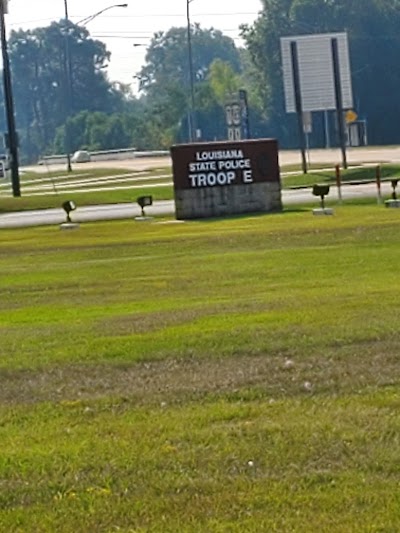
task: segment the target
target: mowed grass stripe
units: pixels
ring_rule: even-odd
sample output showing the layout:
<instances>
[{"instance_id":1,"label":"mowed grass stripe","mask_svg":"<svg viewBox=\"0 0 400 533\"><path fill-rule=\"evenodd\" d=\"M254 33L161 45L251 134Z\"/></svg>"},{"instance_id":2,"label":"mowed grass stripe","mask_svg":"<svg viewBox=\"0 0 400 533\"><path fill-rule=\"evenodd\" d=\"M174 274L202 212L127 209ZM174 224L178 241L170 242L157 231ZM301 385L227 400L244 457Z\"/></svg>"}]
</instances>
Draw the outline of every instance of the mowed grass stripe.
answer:
<instances>
[{"instance_id":1,"label":"mowed grass stripe","mask_svg":"<svg viewBox=\"0 0 400 533\"><path fill-rule=\"evenodd\" d=\"M134 531L139 532L211 532L396 531L400 529L400 504L398 488L399 442L399 351L397 279L400 219L397 211L377 206L343 207L335 209L335 217L316 218L308 211L173 224L123 222L84 224L75 232L60 232L57 226L0 232L0 442L0 530L34 532Z\"/></svg>"}]
</instances>

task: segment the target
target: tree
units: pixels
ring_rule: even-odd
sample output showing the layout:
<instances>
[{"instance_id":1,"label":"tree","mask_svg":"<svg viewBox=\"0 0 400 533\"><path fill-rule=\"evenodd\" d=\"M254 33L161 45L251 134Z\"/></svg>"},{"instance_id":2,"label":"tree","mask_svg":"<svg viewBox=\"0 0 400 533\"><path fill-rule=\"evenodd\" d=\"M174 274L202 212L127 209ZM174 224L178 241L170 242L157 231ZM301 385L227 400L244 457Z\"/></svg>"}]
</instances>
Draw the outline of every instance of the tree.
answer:
<instances>
[{"instance_id":1,"label":"tree","mask_svg":"<svg viewBox=\"0 0 400 533\"><path fill-rule=\"evenodd\" d=\"M397 65L400 48L400 41L397 34L400 21L400 2L396 0L306 0L263 0L263 9L261 15L252 27L244 27L243 34L254 64L260 73L259 84L259 93L265 102L270 124L283 144L289 145L295 142L295 132L294 117L285 113L280 53L280 37L303 34L347 31L349 38L350 55L352 68L353 90L357 113L368 119L370 141L374 143L400 142L400 133L397 127L400 117L400 110L397 104L397 95L400 78L400 73Z\"/></svg>"},{"instance_id":2,"label":"tree","mask_svg":"<svg viewBox=\"0 0 400 533\"><path fill-rule=\"evenodd\" d=\"M107 79L103 69L107 64L109 55L104 44L91 39L87 30L66 20L54 22L49 26L26 31L20 30L11 32L9 43L9 51L16 111L16 120L25 156L31 159L52 149L56 129L70 117L83 110L109 112L118 110L122 104L123 97ZM68 57L65 50L69 46L71 65L71 78L68 77Z\"/></svg>"},{"instance_id":3,"label":"tree","mask_svg":"<svg viewBox=\"0 0 400 533\"><path fill-rule=\"evenodd\" d=\"M92 151L125 148L131 147L133 136L132 128L134 123L129 115L116 113L112 114L108 114L101 112L96 112L82 111L73 117L69 118L65 124L57 129L54 147L56 152L61 151L65 145L66 131L72 141L72 152L80 149L84 149Z\"/></svg>"},{"instance_id":4,"label":"tree","mask_svg":"<svg viewBox=\"0 0 400 533\"><path fill-rule=\"evenodd\" d=\"M152 119L157 121L159 132L159 142L165 147L178 140L187 140L187 127L190 89L191 85L187 36L187 28L181 28L172 28L167 32L160 32L155 34L146 55L146 64L137 75L141 81L141 87L146 99L152 109ZM210 68L214 60L219 60L230 65L234 72L240 72L240 57L233 40L214 29L202 29L198 24L191 26L193 72L196 109L196 123L203 133L203 138L209 135L215 138L215 132L210 122L214 120L216 102L214 98L211 106L212 94L208 89ZM208 107L203 107L206 101Z\"/></svg>"},{"instance_id":5,"label":"tree","mask_svg":"<svg viewBox=\"0 0 400 533\"><path fill-rule=\"evenodd\" d=\"M216 59L210 64L208 79L210 83L210 86L214 94L217 101L220 105L224 105L225 102L228 95L236 93L240 87L240 78L229 63L221 60L222 59Z\"/></svg>"}]
</instances>

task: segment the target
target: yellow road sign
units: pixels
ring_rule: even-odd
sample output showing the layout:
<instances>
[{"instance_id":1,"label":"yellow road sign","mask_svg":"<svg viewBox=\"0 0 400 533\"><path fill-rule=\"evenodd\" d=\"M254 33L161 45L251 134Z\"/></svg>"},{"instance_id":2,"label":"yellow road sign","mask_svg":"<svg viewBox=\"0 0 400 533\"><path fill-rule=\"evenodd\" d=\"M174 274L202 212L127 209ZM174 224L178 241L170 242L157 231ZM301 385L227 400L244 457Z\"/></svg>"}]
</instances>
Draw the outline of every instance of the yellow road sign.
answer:
<instances>
[{"instance_id":1,"label":"yellow road sign","mask_svg":"<svg viewBox=\"0 0 400 533\"><path fill-rule=\"evenodd\" d=\"M346 122L347 123L351 123L355 121L358 117L358 116L355 111L354 111L350 109L350 110L347 111L345 116Z\"/></svg>"}]
</instances>

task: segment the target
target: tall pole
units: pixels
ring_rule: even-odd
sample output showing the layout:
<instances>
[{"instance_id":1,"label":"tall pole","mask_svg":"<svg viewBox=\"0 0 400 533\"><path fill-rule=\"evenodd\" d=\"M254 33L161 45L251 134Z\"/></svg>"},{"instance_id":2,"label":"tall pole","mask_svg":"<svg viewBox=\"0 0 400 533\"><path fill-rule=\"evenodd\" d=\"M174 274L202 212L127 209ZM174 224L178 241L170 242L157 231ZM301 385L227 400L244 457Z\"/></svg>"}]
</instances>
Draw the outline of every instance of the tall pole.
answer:
<instances>
[{"instance_id":1,"label":"tall pole","mask_svg":"<svg viewBox=\"0 0 400 533\"><path fill-rule=\"evenodd\" d=\"M344 169L347 169L347 163L345 139L344 127L343 112L343 102L341 85L341 81L339 57L338 42L336 38L331 39L331 47L333 67L336 106L338 130L339 132L339 139L342 155L342 164Z\"/></svg>"},{"instance_id":2,"label":"tall pole","mask_svg":"<svg viewBox=\"0 0 400 533\"><path fill-rule=\"evenodd\" d=\"M67 124L67 119L69 114L72 114L73 100L73 88L72 65L70 43L68 29L69 31L69 17L67 0L64 0L65 20L65 36L64 47L65 51L64 70L66 85L66 111L65 115L66 119L65 124L65 145L67 160L67 171L72 172L71 161L71 138ZM85 25L92 20L106 11L113 8L118 7L125 8L129 5L125 3L123 4L117 4L109 6L83 19L76 24L79 25Z\"/></svg>"},{"instance_id":3,"label":"tall pole","mask_svg":"<svg viewBox=\"0 0 400 533\"><path fill-rule=\"evenodd\" d=\"M302 162L302 167L303 173L307 173L306 148L306 143L304 130L303 113L301 92L300 79L297 45L296 41L293 41L290 43L291 47L291 55L292 65L293 79L295 102L297 116L298 126L298 130L301 154Z\"/></svg>"},{"instance_id":4,"label":"tall pole","mask_svg":"<svg viewBox=\"0 0 400 533\"><path fill-rule=\"evenodd\" d=\"M65 146L67 161L67 171L72 172L71 159L71 146L69 130L67 123L68 117L72 110L72 78L71 57L68 30L69 32L69 17L67 0L64 0L65 16L65 24L64 47L65 52L64 65L64 72L66 84L66 101L65 108L66 106L65 119Z\"/></svg>"},{"instance_id":5,"label":"tall pole","mask_svg":"<svg viewBox=\"0 0 400 533\"><path fill-rule=\"evenodd\" d=\"M189 111L188 120L189 138L190 142L194 142L195 138L195 122L194 118L195 108L194 83L193 61L192 50L191 30L190 13L190 3L194 0L187 0L187 30L188 52L189 69L190 83L190 107Z\"/></svg>"},{"instance_id":6,"label":"tall pole","mask_svg":"<svg viewBox=\"0 0 400 533\"><path fill-rule=\"evenodd\" d=\"M15 123L11 76L7 44L5 24L4 14L5 12L4 5L4 0L0 0L0 32L2 53L3 65L3 77L5 104L8 132L8 147L10 156L11 174L13 197L21 197L20 187L18 151L18 140Z\"/></svg>"}]
</instances>

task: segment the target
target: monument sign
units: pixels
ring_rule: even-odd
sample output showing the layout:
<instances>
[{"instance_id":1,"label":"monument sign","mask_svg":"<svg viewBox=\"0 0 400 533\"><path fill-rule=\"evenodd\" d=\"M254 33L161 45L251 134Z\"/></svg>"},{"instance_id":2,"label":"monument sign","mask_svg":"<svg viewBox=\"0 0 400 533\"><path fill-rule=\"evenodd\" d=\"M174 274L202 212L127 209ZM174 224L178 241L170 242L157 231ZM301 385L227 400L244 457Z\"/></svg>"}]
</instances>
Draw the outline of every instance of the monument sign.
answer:
<instances>
[{"instance_id":1,"label":"monument sign","mask_svg":"<svg viewBox=\"0 0 400 533\"><path fill-rule=\"evenodd\" d=\"M188 219L212 217L243 213L277 211L282 210L280 177L278 159L278 147L276 139L256 139L258 140L236 141L176 145L171 148L173 169L176 215L176 219Z\"/></svg>"}]
</instances>

